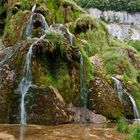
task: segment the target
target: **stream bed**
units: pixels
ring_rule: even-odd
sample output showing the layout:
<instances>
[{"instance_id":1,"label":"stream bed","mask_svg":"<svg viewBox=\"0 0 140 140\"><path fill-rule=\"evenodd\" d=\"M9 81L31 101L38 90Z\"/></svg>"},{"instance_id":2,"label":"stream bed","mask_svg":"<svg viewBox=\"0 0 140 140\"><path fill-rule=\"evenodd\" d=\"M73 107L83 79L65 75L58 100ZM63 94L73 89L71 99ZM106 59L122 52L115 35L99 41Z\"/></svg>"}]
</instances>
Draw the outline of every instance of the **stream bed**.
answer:
<instances>
[{"instance_id":1,"label":"stream bed","mask_svg":"<svg viewBox=\"0 0 140 140\"><path fill-rule=\"evenodd\" d=\"M114 126L106 126L110 128L104 128L102 127L107 125L84 124L65 124L63 125L50 126L38 125L28 125L22 126L24 130L24 135L22 139L25 140L123 140L125 139L127 135L125 134L120 133L115 130ZM20 135L20 130L21 126L19 125L12 125L6 124L4 125L0 125L0 140L21 140Z\"/></svg>"}]
</instances>

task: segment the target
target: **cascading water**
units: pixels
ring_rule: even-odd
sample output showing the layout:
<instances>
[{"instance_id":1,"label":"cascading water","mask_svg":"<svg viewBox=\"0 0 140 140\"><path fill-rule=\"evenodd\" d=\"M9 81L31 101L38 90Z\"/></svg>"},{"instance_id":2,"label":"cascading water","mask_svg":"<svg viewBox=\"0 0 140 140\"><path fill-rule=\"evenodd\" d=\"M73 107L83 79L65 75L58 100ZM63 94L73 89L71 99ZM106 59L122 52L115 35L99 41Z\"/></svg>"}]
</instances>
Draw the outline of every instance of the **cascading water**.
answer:
<instances>
[{"instance_id":1,"label":"cascading water","mask_svg":"<svg viewBox=\"0 0 140 140\"><path fill-rule=\"evenodd\" d=\"M21 112L20 117L21 115L21 122L19 123L23 124L26 124L26 114L24 100L25 100L25 96L28 90L31 85L31 78L32 80L31 75L31 66L32 52L32 48L34 44L33 43L30 47L26 57L26 61L24 67L24 72L23 77L21 81L19 86L21 94L22 94L21 102L21 106L20 108Z\"/></svg>"},{"instance_id":2,"label":"cascading water","mask_svg":"<svg viewBox=\"0 0 140 140\"><path fill-rule=\"evenodd\" d=\"M31 65L32 59L32 53L33 49L32 51L34 45L40 40L44 38L45 38L46 34L45 34L42 36L35 42L29 47L29 50L26 56L26 59L24 67L23 76L23 77L19 85L19 89L21 93L22 98L21 96L20 111L20 125L21 123L20 132L20 140L23 140L24 139L24 135L25 131L24 124L26 124L26 117L25 102L25 98L28 91L31 86L33 86L32 83L32 63ZM31 38L32 36L33 25L34 15L36 14L35 12L34 14L30 16L27 27L26 28L26 38ZM46 33L48 29L48 26L43 15L37 13L38 14L41 20L41 29L42 27L45 33ZM35 4L32 8L32 12L34 12L36 8L36 6Z\"/></svg>"},{"instance_id":3,"label":"cascading water","mask_svg":"<svg viewBox=\"0 0 140 140\"><path fill-rule=\"evenodd\" d=\"M116 92L116 93L118 96L121 102L122 102L123 90L121 83L119 80L113 77L112 78L114 82L114 88Z\"/></svg>"},{"instance_id":4,"label":"cascading water","mask_svg":"<svg viewBox=\"0 0 140 140\"><path fill-rule=\"evenodd\" d=\"M35 11L36 7L36 5L34 5L31 10L33 13Z\"/></svg>"},{"instance_id":5,"label":"cascading water","mask_svg":"<svg viewBox=\"0 0 140 140\"><path fill-rule=\"evenodd\" d=\"M20 119L21 117L20 122L22 124L26 124L26 118L25 103L25 97L29 89L32 85L32 70L31 72L32 66L31 67L32 57L32 49L33 47L37 42L45 37L45 35L42 36L35 42L31 45L27 54L26 57L25 65L24 66L23 77L19 85L19 88L22 95L21 100L20 111L21 109L20 115Z\"/></svg>"},{"instance_id":6,"label":"cascading water","mask_svg":"<svg viewBox=\"0 0 140 140\"><path fill-rule=\"evenodd\" d=\"M122 99L123 93L123 89L120 81L117 79L113 77L112 78L114 82L114 88L121 102L124 101ZM131 95L126 92L128 96L129 97L133 107L134 117L134 119L139 119L140 117L137 105L136 105L135 101Z\"/></svg>"},{"instance_id":7,"label":"cascading water","mask_svg":"<svg viewBox=\"0 0 140 140\"><path fill-rule=\"evenodd\" d=\"M67 28L67 31L68 35L67 39L72 46L73 44L73 36Z\"/></svg>"},{"instance_id":8,"label":"cascading water","mask_svg":"<svg viewBox=\"0 0 140 140\"><path fill-rule=\"evenodd\" d=\"M42 14L38 13L37 13L40 17L41 22L41 26L44 31L47 31L49 27L46 21L44 16Z\"/></svg>"},{"instance_id":9,"label":"cascading water","mask_svg":"<svg viewBox=\"0 0 140 140\"><path fill-rule=\"evenodd\" d=\"M30 38L34 35L32 33L33 27L34 17L35 15L39 16L41 25L41 27L45 33L48 29L49 28L44 16L42 14L38 13L34 13L34 14L30 16L27 26L25 33L26 34L26 38ZM44 34L44 33L43 32L43 34Z\"/></svg>"},{"instance_id":10,"label":"cascading water","mask_svg":"<svg viewBox=\"0 0 140 140\"><path fill-rule=\"evenodd\" d=\"M82 102L82 106L84 107L82 107L84 111L82 111L84 112L80 114L83 114L81 116L81 120L82 122L86 122L86 112L87 98L86 87L84 77L84 70L83 65L84 67L83 59L83 57L80 51L80 98L77 100L80 100Z\"/></svg>"},{"instance_id":11,"label":"cascading water","mask_svg":"<svg viewBox=\"0 0 140 140\"><path fill-rule=\"evenodd\" d=\"M129 97L133 106L134 116L135 119L140 119L140 115L138 109L138 108L135 101L132 96L128 94Z\"/></svg>"},{"instance_id":12,"label":"cascading water","mask_svg":"<svg viewBox=\"0 0 140 140\"><path fill-rule=\"evenodd\" d=\"M81 97L85 106L86 106L87 100L86 92L84 91L86 91L85 88L84 75L83 62L83 57L81 53L79 54L81 54L80 57L80 89Z\"/></svg>"},{"instance_id":13,"label":"cascading water","mask_svg":"<svg viewBox=\"0 0 140 140\"><path fill-rule=\"evenodd\" d=\"M62 24L53 24L50 26L50 30L51 28L54 29L61 31L62 33L69 43L69 44L73 45L73 34Z\"/></svg>"},{"instance_id":14,"label":"cascading water","mask_svg":"<svg viewBox=\"0 0 140 140\"><path fill-rule=\"evenodd\" d=\"M32 36L33 22L33 15L30 16L30 17L27 25L25 35L26 33L26 38L31 38Z\"/></svg>"}]
</instances>

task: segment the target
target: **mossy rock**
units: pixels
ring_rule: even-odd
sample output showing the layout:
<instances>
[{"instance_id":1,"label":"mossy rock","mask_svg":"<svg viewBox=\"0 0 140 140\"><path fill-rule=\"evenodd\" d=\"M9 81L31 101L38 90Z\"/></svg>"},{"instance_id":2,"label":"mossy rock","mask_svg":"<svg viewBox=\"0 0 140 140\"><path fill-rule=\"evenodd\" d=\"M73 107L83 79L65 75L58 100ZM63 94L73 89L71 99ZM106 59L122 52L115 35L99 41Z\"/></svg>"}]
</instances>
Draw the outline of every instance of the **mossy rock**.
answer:
<instances>
[{"instance_id":1,"label":"mossy rock","mask_svg":"<svg viewBox=\"0 0 140 140\"><path fill-rule=\"evenodd\" d=\"M22 40L23 35L24 31L25 28L30 15L31 14L27 11L23 12L21 10L19 11L15 14L13 16L11 12L8 13L8 16L6 20L5 31L4 30L3 42L5 46L6 47L10 46L14 46L18 41Z\"/></svg>"},{"instance_id":2,"label":"mossy rock","mask_svg":"<svg viewBox=\"0 0 140 140\"><path fill-rule=\"evenodd\" d=\"M29 90L25 99L25 102L27 102L26 106L27 114L27 123L32 124L59 124L66 123L70 122L70 120L68 112L66 108L65 103L62 98L58 91L54 88L45 86L47 87L42 86L38 87L32 87Z\"/></svg>"},{"instance_id":3,"label":"mossy rock","mask_svg":"<svg viewBox=\"0 0 140 140\"><path fill-rule=\"evenodd\" d=\"M97 112L95 113L101 114L106 117L110 119L118 119L123 116L123 111L121 103L115 92L111 86L105 81L102 79L96 76L94 80L90 82L89 90L88 103L88 108L91 110Z\"/></svg>"}]
</instances>

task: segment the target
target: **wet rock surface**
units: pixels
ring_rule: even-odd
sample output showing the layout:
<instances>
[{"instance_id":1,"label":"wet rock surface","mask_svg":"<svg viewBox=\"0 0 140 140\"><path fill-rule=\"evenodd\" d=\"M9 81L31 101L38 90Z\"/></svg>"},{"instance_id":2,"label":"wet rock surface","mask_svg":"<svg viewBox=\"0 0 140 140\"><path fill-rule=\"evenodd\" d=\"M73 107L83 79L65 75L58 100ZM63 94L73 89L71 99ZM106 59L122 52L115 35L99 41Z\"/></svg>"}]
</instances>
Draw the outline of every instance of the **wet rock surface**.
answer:
<instances>
[{"instance_id":1,"label":"wet rock surface","mask_svg":"<svg viewBox=\"0 0 140 140\"><path fill-rule=\"evenodd\" d=\"M90 92L88 98L88 108L93 111L95 111L95 112L103 115L108 118L113 119L117 119L121 117L123 112L122 106L120 100L119 102L119 98L117 97L115 92L111 86L105 81L99 77L94 77L96 78L92 81L90 81L90 86L89 88Z\"/></svg>"}]
</instances>

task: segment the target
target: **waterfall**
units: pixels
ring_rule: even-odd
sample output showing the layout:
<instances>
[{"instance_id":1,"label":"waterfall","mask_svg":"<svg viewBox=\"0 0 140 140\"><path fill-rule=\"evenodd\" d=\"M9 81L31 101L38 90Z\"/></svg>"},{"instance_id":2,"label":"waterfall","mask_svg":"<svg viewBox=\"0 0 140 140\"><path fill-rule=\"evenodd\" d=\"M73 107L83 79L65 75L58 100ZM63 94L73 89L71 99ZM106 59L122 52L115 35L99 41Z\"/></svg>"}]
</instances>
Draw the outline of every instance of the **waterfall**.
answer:
<instances>
[{"instance_id":1,"label":"waterfall","mask_svg":"<svg viewBox=\"0 0 140 140\"><path fill-rule=\"evenodd\" d=\"M70 44L73 45L73 36L71 32L70 34L70 32L67 28L67 35L68 33L67 39Z\"/></svg>"},{"instance_id":2,"label":"waterfall","mask_svg":"<svg viewBox=\"0 0 140 140\"><path fill-rule=\"evenodd\" d=\"M112 78L114 82L114 88L122 104L123 98L122 99L123 94L123 89L120 81L117 79L113 77ZM131 95L126 92L126 93L130 99L131 103L132 103L134 115L134 119L139 119L140 117L137 105L136 105L135 101Z\"/></svg>"},{"instance_id":3,"label":"waterfall","mask_svg":"<svg viewBox=\"0 0 140 140\"><path fill-rule=\"evenodd\" d=\"M31 38L32 36L33 22L33 15L31 15L28 22L25 33L27 38Z\"/></svg>"},{"instance_id":4,"label":"waterfall","mask_svg":"<svg viewBox=\"0 0 140 140\"><path fill-rule=\"evenodd\" d=\"M85 93L85 87L84 80L83 67L83 57L81 53L80 58L80 92L82 96L83 101L84 100L84 96L83 96Z\"/></svg>"},{"instance_id":5,"label":"waterfall","mask_svg":"<svg viewBox=\"0 0 140 140\"><path fill-rule=\"evenodd\" d=\"M83 59L83 57L80 51L80 98L79 96L78 100L81 100L82 104L83 108L82 106L83 109L81 110L85 110L81 112L82 116L81 117L81 121L84 122L86 121L86 111L87 107L86 109L87 102L87 98L86 87L84 77L84 70L83 65L84 67Z\"/></svg>"},{"instance_id":6,"label":"waterfall","mask_svg":"<svg viewBox=\"0 0 140 140\"><path fill-rule=\"evenodd\" d=\"M135 119L140 119L140 115L135 101L132 96L128 94L129 97L133 106L134 116Z\"/></svg>"},{"instance_id":7,"label":"waterfall","mask_svg":"<svg viewBox=\"0 0 140 140\"><path fill-rule=\"evenodd\" d=\"M22 97L21 98L20 113L20 123L22 124L26 124L26 118L25 103L25 97L29 89L32 85L32 69L31 71L32 67L32 63L31 65L32 61L32 50L34 49L32 49L35 44L40 40L44 38L45 38L46 35L41 36L36 42L34 42L29 48L29 50L26 56L26 57L23 73L23 77L19 85L19 89L21 93Z\"/></svg>"},{"instance_id":8,"label":"waterfall","mask_svg":"<svg viewBox=\"0 0 140 140\"><path fill-rule=\"evenodd\" d=\"M26 29L25 34L26 34L26 38L30 38L34 35L32 33L33 27L34 17L35 15L39 16L41 24L41 27L45 33L47 31L49 27L46 21L44 16L42 14L38 13L34 13L34 14L30 16Z\"/></svg>"},{"instance_id":9,"label":"waterfall","mask_svg":"<svg viewBox=\"0 0 140 140\"><path fill-rule=\"evenodd\" d=\"M46 21L44 16L42 14L38 13L36 13L40 16L41 22L41 26L45 32L46 31L47 31L49 27Z\"/></svg>"},{"instance_id":10,"label":"waterfall","mask_svg":"<svg viewBox=\"0 0 140 140\"><path fill-rule=\"evenodd\" d=\"M73 45L73 34L62 24L53 24L55 25L51 25L50 28L53 28L58 30L62 32L62 33L69 43L69 44Z\"/></svg>"},{"instance_id":11,"label":"waterfall","mask_svg":"<svg viewBox=\"0 0 140 140\"><path fill-rule=\"evenodd\" d=\"M112 78L114 82L114 88L116 92L116 93L118 96L121 102L122 102L123 90L121 83L119 80L113 77Z\"/></svg>"},{"instance_id":12,"label":"waterfall","mask_svg":"<svg viewBox=\"0 0 140 140\"><path fill-rule=\"evenodd\" d=\"M25 96L28 90L31 85L31 78L32 80L31 75L32 72L31 71L31 66L32 52L32 48L34 44L33 43L30 47L26 57L26 61L24 67L23 77L21 81L19 86L21 94L22 94L21 103L21 108L20 106L21 112L20 117L21 115L21 122L19 123L23 124L26 124L26 117L25 104L24 102Z\"/></svg>"},{"instance_id":13,"label":"waterfall","mask_svg":"<svg viewBox=\"0 0 140 140\"><path fill-rule=\"evenodd\" d=\"M34 5L31 10L33 13L35 11L36 7L36 5Z\"/></svg>"}]
</instances>

